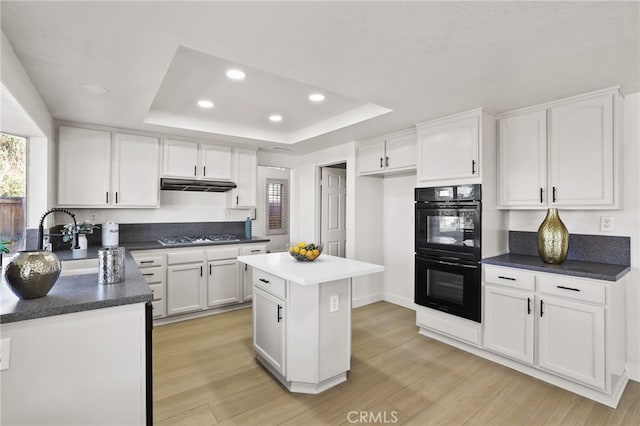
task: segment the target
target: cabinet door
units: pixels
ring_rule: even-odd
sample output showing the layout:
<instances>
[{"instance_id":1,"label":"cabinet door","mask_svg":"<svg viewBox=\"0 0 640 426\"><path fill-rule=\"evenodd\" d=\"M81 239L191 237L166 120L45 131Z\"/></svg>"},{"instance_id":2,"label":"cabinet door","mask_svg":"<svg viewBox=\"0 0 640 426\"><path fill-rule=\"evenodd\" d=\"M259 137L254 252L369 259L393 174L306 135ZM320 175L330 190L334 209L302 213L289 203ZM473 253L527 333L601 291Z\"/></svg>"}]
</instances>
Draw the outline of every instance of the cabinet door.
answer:
<instances>
[{"instance_id":1,"label":"cabinet door","mask_svg":"<svg viewBox=\"0 0 640 426\"><path fill-rule=\"evenodd\" d=\"M58 130L58 206L73 206L104 207L110 203L109 195L111 180L111 133L106 131L60 126Z\"/></svg>"},{"instance_id":2,"label":"cabinet door","mask_svg":"<svg viewBox=\"0 0 640 426\"><path fill-rule=\"evenodd\" d=\"M252 274L253 269L244 263L242 268L243 284L243 301L248 301L252 299L253 293L253 272Z\"/></svg>"},{"instance_id":3,"label":"cabinet door","mask_svg":"<svg viewBox=\"0 0 640 426\"><path fill-rule=\"evenodd\" d=\"M201 291L203 287L203 263L176 265L167 267L167 314L172 315L202 310L205 306L201 296Z\"/></svg>"},{"instance_id":4,"label":"cabinet door","mask_svg":"<svg viewBox=\"0 0 640 426\"><path fill-rule=\"evenodd\" d=\"M163 168L162 175L165 177L176 177L193 178L198 176L198 144L194 142L180 141L165 139L163 143Z\"/></svg>"},{"instance_id":5,"label":"cabinet door","mask_svg":"<svg viewBox=\"0 0 640 426\"><path fill-rule=\"evenodd\" d=\"M534 325L533 302L533 293L529 293L490 286L485 286L484 313L484 338L485 348L517 360L533 364Z\"/></svg>"},{"instance_id":6,"label":"cabinet door","mask_svg":"<svg viewBox=\"0 0 640 426\"><path fill-rule=\"evenodd\" d=\"M286 374L285 354L286 334L285 322L286 308L285 303L279 299L258 288L254 288L253 313L253 320L254 332L253 341L256 351L278 371L282 375Z\"/></svg>"},{"instance_id":7,"label":"cabinet door","mask_svg":"<svg viewBox=\"0 0 640 426\"><path fill-rule=\"evenodd\" d=\"M474 116L457 119L440 124L429 125L421 127L418 134L418 181L431 181L479 177L479 116L474 113Z\"/></svg>"},{"instance_id":8,"label":"cabinet door","mask_svg":"<svg viewBox=\"0 0 640 426\"><path fill-rule=\"evenodd\" d=\"M547 204L548 195L546 191L547 138L546 131L546 109L544 109L501 119L499 123L499 178L499 203L503 206L542 206Z\"/></svg>"},{"instance_id":9,"label":"cabinet door","mask_svg":"<svg viewBox=\"0 0 640 426\"><path fill-rule=\"evenodd\" d=\"M384 139L380 141L371 143L365 143L359 146L357 155L358 171L359 174L366 174L379 173L384 170L385 152L385 144Z\"/></svg>"},{"instance_id":10,"label":"cabinet door","mask_svg":"<svg viewBox=\"0 0 640 426\"><path fill-rule=\"evenodd\" d=\"M549 186L552 193L552 206L576 206L613 205L614 182L613 173L613 96L609 94L581 101L550 108L549 139L550 154L549 159Z\"/></svg>"},{"instance_id":11,"label":"cabinet door","mask_svg":"<svg viewBox=\"0 0 640 426\"><path fill-rule=\"evenodd\" d=\"M237 303L241 302L240 269L238 262L235 260L226 260L224 261L213 261L208 263L208 299L207 306L214 307Z\"/></svg>"},{"instance_id":12,"label":"cabinet door","mask_svg":"<svg viewBox=\"0 0 640 426\"><path fill-rule=\"evenodd\" d=\"M224 180L232 180L232 149L229 147L201 144L201 151L202 177L207 179Z\"/></svg>"},{"instance_id":13,"label":"cabinet door","mask_svg":"<svg viewBox=\"0 0 640 426\"><path fill-rule=\"evenodd\" d=\"M417 137L415 133L411 132L410 134L392 137L387 138L385 146L385 167L387 171L402 170L411 169L416 167L416 151Z\"/></svg>"},{"instance_id":14,"label":"cabinet door","mask_svg":"<svg viewBox=\"0 0 640 426\"><path fill-rule=\"evenodd\" d=\"M234 190L230 191L232 197L231 204L232 207L256 207L257 169L257 161L256 152L251 150L235 149L235 156L234 169L235 182L237 186Z\"/></svg>"},{"instance_id":15,"label":"cabinet door","mask_svg":"<svg viewBox=\"0 0 640 426\"><path fill-rule=\"evenodd\" d=\"M122 134L115 134L114 145L113 170L114 179L112 204L119 207L157 207L159 203L159 142L157 138L142 136Z\"/></svg>"},{"instance_id":16,"label":"cabinet door","mask_svg":"<svg viewBox=\"0 0 640 426\"><path fill-rule=\"evenodd\" d=\"M572 302L545 296L538 301L538 364L542 368L599 389L605 389L605 359L604 308L596 306Z\"/></svg>"}]
</instances>

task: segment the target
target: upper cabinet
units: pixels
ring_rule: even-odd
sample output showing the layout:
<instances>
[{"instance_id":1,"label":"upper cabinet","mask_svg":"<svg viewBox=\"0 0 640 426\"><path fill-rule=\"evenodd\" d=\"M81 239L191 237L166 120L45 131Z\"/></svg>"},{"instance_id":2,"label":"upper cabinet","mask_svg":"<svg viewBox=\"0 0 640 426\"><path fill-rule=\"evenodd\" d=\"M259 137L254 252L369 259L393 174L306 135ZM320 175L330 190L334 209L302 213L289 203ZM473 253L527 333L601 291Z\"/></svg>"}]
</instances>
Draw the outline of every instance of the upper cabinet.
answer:
<instances>
[{"instance_id":1,"label":"upper cabinet","mask_svg":"<svg viewBox=\"0 0 640 426\"><path fill-rule=\"evenodd\" d=\"M236 183L237 187L227 192L227 206L230 208L256 208L257 178L257 155L255 150L234 148L233 177L232 181Z\"/></svg>"},{"instance_id":2,"label":"upper cabinet","mask_svg":"<svg viewBox=\"0 0 640 426\"><path fill-rule=\"evenodd\" d=\"M201 144L194 142L165 139L163 143L163 166L162 173L163 177L207 179L222 180L232 180L232 149L229 147L205 144Z\"/></svg>"},{"instance_id":3,"label":"upper cabinet","mask_svg":"<svg viewBox=\"0 0 640 426\"><path fill-rule=\"evenodd\" d=\"M160 148L158 138L126 134L94 129L65 126L59 126L58 131L58 205L66 207L157 207L159 203L158 176Z\"/></svg>"},{"instance_id":4,"label":"upper cabinet","mask_svg":"<svg viewBox=\"0 0 640 426\"><path fill-rule=\"evenodd\" d=\"M499 127L499 204L506 208L541 208L554 207L580 209L612 209L621 208L622 140L621 118L622 114L622 96L617 88L597 92L503 115Z\"/></svg>"},{"instance_id":5,"label":"upper cabinet","mask_svg":"<svg viewBox=\"0 0 640 426\"><path fill-rule=\"evenodd\" d=\"M358 175L381 175L415 171L416 165L416 133L414 129L406 130L360 142L357 155Z\"/></svg>"},{"instance_id":6,"label":"upper cabinet","mask_svg":"<svg viewBox=\"0 0 640 426\"><path fill-rule=\"evenodd\" d=\"M491 158L483 158L483 150L495 150L494 143L495 134L492 130L494 123L493 117L480 109L471 111L444 118L417 124L417 152L418 156L417 177L418 183L432 185L466 183L482 183L483 162L491 162Z\"/></svg>"}]
</instances>

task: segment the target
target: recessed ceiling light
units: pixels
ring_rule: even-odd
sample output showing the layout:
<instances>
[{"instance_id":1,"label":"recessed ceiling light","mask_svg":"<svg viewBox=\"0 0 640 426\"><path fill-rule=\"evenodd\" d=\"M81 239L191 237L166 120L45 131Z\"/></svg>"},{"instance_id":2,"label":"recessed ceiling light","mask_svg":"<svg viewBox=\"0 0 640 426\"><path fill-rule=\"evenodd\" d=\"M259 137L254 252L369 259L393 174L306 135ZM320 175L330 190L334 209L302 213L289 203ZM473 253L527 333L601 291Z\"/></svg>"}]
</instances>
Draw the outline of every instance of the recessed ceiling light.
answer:
<instances>
[{"instance_id":1,"label":"recessed ceiling light","mask_svg":"<svg viewBox=\"0 0 640 426\"><path fill-rule=\"evenodd\" d=\"M197 103L199 107L207 109L213 108L214 105L213 102L212 102L208 100L199 100Z\"/></svg>"},{"instance_id":2,"label":"recessed ceiling light","mask_svg":"<svg viewBox=\"0 0 640 426\"><path fill-rule=\"evenodd\" d=\"M241 70L237 69L230 69L226 71L226 75L229 79L236 80L244 80L246 77L246 73Z\"/></svg>"},{"instance_id":3,"label":"recessed ceiling light","mask_svg":"<svg viewBox=\"0 0 640 426\"><path fill-rule=\"evenodd\" d=\"M269 116L269 120L273 122L281 122L283 119L282 115L274 114Z\"/></svg>"},{"instance_id":4,"label":"recessed ceiling light","mask_svg":"<svg viewBox=\"0 0 640 426\"><path fill-rule=\"evenodd\" d=\"M109 93L109 90L99 85L88 83L81 83L80 82L79 87L91 93L104 95Z\"/></svg>"},{"instance_id":5,"label":"recessed ceiling light","mask_svg":"<svg viewBox=\"0 0 640 426\"><path fill-rule=\"evenodd\" d=\"M324 95L320 93L313 93L309 95L308 99L313 102L321 102L325 100L325 95Z\"/></svg>"}]
</instances>

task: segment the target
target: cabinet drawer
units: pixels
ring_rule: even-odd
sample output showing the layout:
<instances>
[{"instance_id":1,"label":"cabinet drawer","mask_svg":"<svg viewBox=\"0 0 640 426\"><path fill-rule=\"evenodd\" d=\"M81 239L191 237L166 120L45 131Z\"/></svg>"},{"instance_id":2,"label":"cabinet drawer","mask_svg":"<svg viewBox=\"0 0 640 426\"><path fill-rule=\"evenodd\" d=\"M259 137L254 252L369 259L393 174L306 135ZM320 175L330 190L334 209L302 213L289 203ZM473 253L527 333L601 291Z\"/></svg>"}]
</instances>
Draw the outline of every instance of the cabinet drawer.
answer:
<instances>
[{"instance_id":1,"label":"cabinet drawer","mask_svg":"<svg viewBox=\"0 0 640 426\"><path fill-rule=\"evenodd\" d=\"M166 304L165 300L161 300L155 301L156 300L152 301L152 307L153 309L152 314L153 318L158 318L167 316L166 315Z\"/></svg>"},{"instance_id":2,"label":"cabinet drawer","mask_svg":"<svg viewBox=\"0 0 640 426\"><path fill-rule=\"evenodd\" d=\"M152 291L153 295L153 301L165 300L165 285L163 284L151 284L149 286Z\"/></svg>"},{"instance_id":3,"label":"cabinet drawer","mask_svg":"<svg viewBox=\"0 0 640 426\"><path fill-rule=\"evenodd\" d=\"M264 290L277 297L284 299L286 299L285 280L257 269L253 269L253 282L254 286L258 287Z\"/></svg>"},{"instance_id":4,"label":"cabinet drawer","mask_svg":"<svg viewBox=\"0 0 640 426\"><path fill-rule=\"evenodd\" d=\"M534 274L532 273L512 268L500 267L485 265L484 268L484 276L485 282L500 285L507 287L525 290L534 291Z\"/></svg>"},{"instance_id":5,"label":"cabinet drawer","mask_svg":"<svg viewBox=\"0 0 640 426\"><path fill-rule=\"evenodd\" d=\"M557 277L550 275L538 275L536 279L537 291L541 293L565 298L600 304L605 304L605 289L604 285L593 282L584 281L561 277Z\"/></svg>"},{"instance_id":6,"label":"cabinet drawer","mask_svg":"<svg viewBox=\"0 0 640 426\"><path fill-rule=\"evenodd\" d=\"M233 259L237 258L238 254L238 250L237 246L232 248L221 248L211 249L207 250L207 260L216 260Z\"/></svg>"},{"instance_id":7,"label":"cabinet drawer","mask_svg":"<svg viewBox=\"0 0 640 426\"><path fill-rule=\"evenodd\" d=\"M266 253L266 247L264 246L252 246L248 247L244 247L240 248L242 256L243 255L248 255L261 254Z\"/></svg>"},{"instance_id":8,"label":"cabinet drawer","mask_svg":"<svg viewBox=\"0 0 640 426\"><path fill-rule=\"evenodd\" d=\"M192 251L177 251L172 253L168 253L167 258L167 262L171 265L175 264L188 263L195 263L203 261L203 250L196 250Z\"/></svg>"},{"instance_id":9,"label":"cabinet drawer","mask_svg":"<svg viewBox=\"0 0 640 426\"><path fill-rule=\"evenodd\" d=\"M165 267L161 266L157 266L155 267L149 267L141 268L140 271L142 275L145 279L148 284L152 284L163 283L165 282L166 271Z\"/></svg>"},{"instance_id":10,"label":"cabinet drawer","mask_svg":"<svg viewBox=\"0 0 640 426\"><path fill-rule=\"evenodd\" d=\"M166 259L165 255L157 254L146 254L142 253L132 252L132 255L134 258L138 267L140 268L144 268L156 266L162 266L166 265Z\"/></svg>"}]
</instances>

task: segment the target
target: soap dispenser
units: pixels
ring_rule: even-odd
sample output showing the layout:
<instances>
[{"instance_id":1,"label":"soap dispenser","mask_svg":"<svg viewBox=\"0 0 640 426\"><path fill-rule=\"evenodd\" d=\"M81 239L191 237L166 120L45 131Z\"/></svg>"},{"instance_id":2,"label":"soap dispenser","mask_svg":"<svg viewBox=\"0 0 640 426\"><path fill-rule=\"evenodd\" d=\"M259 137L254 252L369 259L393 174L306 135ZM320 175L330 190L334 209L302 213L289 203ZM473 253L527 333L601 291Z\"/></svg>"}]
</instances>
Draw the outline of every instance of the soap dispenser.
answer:
<instances>
[{"instance_id":1,"label":"soap dispenser","mask_svg":"<svg viewBox=\"0 0 640 426\"><path fill-rule=\"evenodd\" d=\"M251 217L246 217L245 222L245 239L246 239L250 240L252 237L252 222L250 218Z\"/></svg>"}]
</instances>

